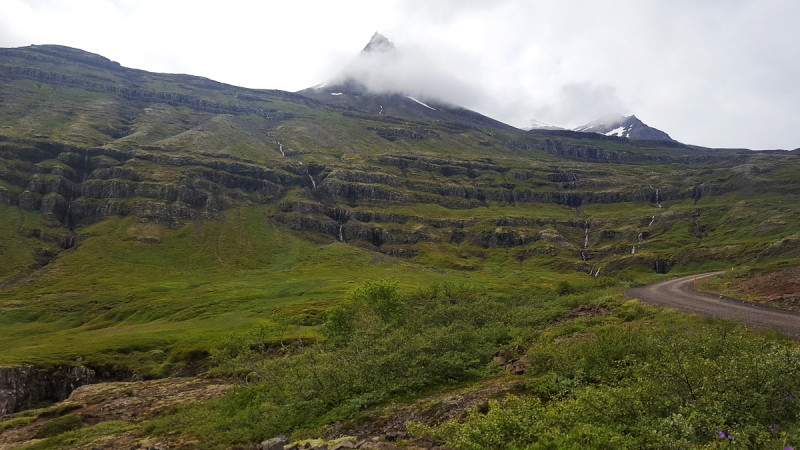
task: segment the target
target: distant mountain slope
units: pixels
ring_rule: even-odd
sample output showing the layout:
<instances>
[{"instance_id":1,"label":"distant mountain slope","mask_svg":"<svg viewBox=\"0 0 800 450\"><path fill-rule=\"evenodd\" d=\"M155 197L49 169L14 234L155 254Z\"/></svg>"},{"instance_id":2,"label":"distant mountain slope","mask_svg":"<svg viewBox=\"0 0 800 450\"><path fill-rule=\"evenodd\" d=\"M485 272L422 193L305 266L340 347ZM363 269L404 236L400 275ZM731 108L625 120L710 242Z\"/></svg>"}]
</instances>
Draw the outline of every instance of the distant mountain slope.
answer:
<instances>
[{"instance_id":1,"label":"distant mountain slope","mask_svg":"<svg viewBox=\"0 0 800 450\"><path fill-rule=\"evenodd\" d=\"M471 110L432 99L419 98L404 92L383 91L379 92L370 91L364 83L350 76L343 79L334 79L325 83L299 91L296 93L329 105L378 115L438 120L451 122L476 127L486 127L510 131L518 131L516 128ZM391 55L396 49L393 43L379 33L375 33L369 42L362 51L360 56L383 54Z\"/></svg>"},{"instance_id":2,"label":"distant mountain slope","mask_svg":"<svg viewBox=\"0 0 800 450\"><path fill-rule=\"evenodd\" d=\"M553 289L561 278L590 283L596 277L634 276L713 263L769 258L796 259L800 252L798 201L792 193L800 192L796 174L800 161L794 154L715 150L565 130L517 130L479 114L404 94L368 94L356 83L314 89L318 98L279 91L247 89L187 75L161 74L126 68L98 55L55 45L0 50L0 326L0 364L59 364L77 359L93 367L125 367L148 376L163 376L233 331L254 328L276 310L304 317L304 323L320 324L321 313L362 281L390 278L404 286L466 280L488 290ZM377 39L370 53L389 46Z\"/></svg>"},{"instance_id":3,"label":"distant mountain slope","mask_svg":"<svg viewBox=\"0 0 800 450\"><path fill-rule=\"evenodd\" d=\"M670 141L674 141L667 133L647 125L633 115L629 116L623 116L620 115L601 118L574 129L578 132L597 133L609 136L625 137L635 139Z\"/></svg>"},{"instance_id":4,"label":"distant mountain slope","mask_svg":"<svg viewBox=\"0 0 800 450\"><path fill-rule=\"evenodd\" d=\"M526 131L537 130L549 130L553 131L558 130L566 130L565 128L551 125L539 121L535 119L533 119L528 127L521 128Z\"/></svg>"}]
</instances>

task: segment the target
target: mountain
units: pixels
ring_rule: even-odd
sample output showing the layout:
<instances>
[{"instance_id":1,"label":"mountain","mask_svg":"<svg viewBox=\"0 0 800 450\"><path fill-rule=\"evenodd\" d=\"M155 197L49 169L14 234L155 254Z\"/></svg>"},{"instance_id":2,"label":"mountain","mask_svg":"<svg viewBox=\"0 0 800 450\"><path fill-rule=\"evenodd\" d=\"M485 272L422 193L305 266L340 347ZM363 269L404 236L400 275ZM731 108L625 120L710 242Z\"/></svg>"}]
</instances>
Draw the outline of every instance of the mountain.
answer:
<instances>
[{"instance_id":1,"label":"mountain","mask_svg":"<svg viewBox=\"0 0 800 450\"><path fill-rule=\"evenodd\" d=\"M634 115L628 116L617 115L604 117L576 128L572 131L602 134L608 136L624 137L634 139L669 141L674 141L668 134L662 131L651 127L645 124Z\"/></svg>"},{"instance_id":2,"label":"mountain","mask_svg":"<svg viewBox=\"0 0 800 450\"><path fill-rule=\"evenodd\" d=\"M521 129L526 131L537 130L548 130L552 131L561 130L565 130L565 128L560 127L547 124L534 119L529 126Z\"/></svg>"},{"instance_id":3,"label":"mountain","mask_svg":"<svg viewBox=\"0 0 800 450\"><path fill-rule=\"evenodd\" d=\"M312 316L353 281L389 275L407 283L467 275L475 282L507 288L499 273L513 271L516 282L539 283L533 272L516 272L528 265L587 273L601 264L609 275L626 270L664 270L660 260L679 265L720 258L714 250L701 253L669 233L675 227L687 227L699 242L710 236L709 246L725 246L729 237L713 235L726 217L701 199L735 193L743 186L756 186L763 195L776 195L787 188L783 173L798 161L783 154L767 155L674 146L655 141L626 142L587 133L542 130L525 132L466 110L411 99L401 94L372 94L350 81L331 87L317 88L318 94L246 89L188 75L158 74L127 68L98 55L56 45L0 49L0 278L0 304L16 304L28 298L49 298L47 292L83 292L60 308L53 326L34 334L13 331L25 324L6 324L7 331L0 339L0 362L24 361L36 345L38 360L56 362L65 351L50 333L69 329L75 321L95 324L76 334L86 346L127 345L132 330L153 325L127 323L131 314L165 318L194 317L195 312L240 315L235 328L258 321L253 296L267 296L272 305L304 303ZM204 344L192 338L195 330L226 330L212 321L176 321L159 336L187 354ZM156 361L141 362L138 350L118 355L84 352L88 363L129 365L152 375L166 368ZM740 237L750 243L741 252L759 252L762 244L784 228L775 227ZM16 307L14 314L38 315L64 300L59 297ZM204 286L212 279L215 287L187 294L187 286ZM614 205L624 205L625 215L604 213ZM644 236L634 256L629 251L640 232ZM308 291L309 276L317 287ZM652 172L648 166L670 169Z\"/></svg>"},{"instance_id":4,"label":"mountain","mask_svg":"<svg viewBox=\"0 0 800 450\"><path fill-rule=\"evenodd\" d=\"M32 407L42 408L3 420L0 447L17 438L40 448L247 448L278 434L302 437L377 435L367 427L369 408L465 385L461 394L426 403L427 412L377 417L386 439L402 440L408 420L492 420L493 414L468 414L440 407L461 397L465 411L507 391L528 397L532 385L537 399L514 408L527 418L596 410L591 398L625 406L634 398L653 402L655 415L633 425L592 422L561 442L562 424L606 420L596 414L562 417L535 430L556 430L548 438L555 448L574 446L599 430L630 447L663 447L692 434L704 446L714 439L713 429L686 434L663 421L725 396L753 367L726 362L757 360L772 368L797 350L774 350L790 341L765 335L746 342L742 330L626 300L625 288L674 275L743 267L760 271L800 264L799 153L704 149L661 140L624 139L568 130L519 130L474 112L401 93L371 93L355 80L335 81L312 92L247 89L189 75L153 73L122 66L102 56L58 45L0 49L0 353L0 415ZM216 402L172 407L210 380L181 378L211 369L214 376L240 376L242 387ZM786 405L787 415L743 427L757 431L774 422L789 430L798 411L785 397L790 387L757 392L753 402ZM713 403L697 424L741 423L734 407ZM82 390L67 404L48 406L84 382L134 380L102 392ZM680 378L661 371L687 369L702 385L703 402L695 402ZM635 420L651 408L617 411L608 421ZM794 383L796 367L766 373ZM382 39L374 37L368 53L393 50ZM129 405L154 405L154 416L130 412ZM670 341L689 357L673 365ZM564 395L559 380L569 380L574 394ZM742 384L731 401L741 402L747 387ZM707 362L709 341L721 349ZM471 447L505 448L485 441Z\"/></svg>"},{"instance_id":5,"label":"mountain","mask_svg":"<svg viewBox=\"0 0 800 450\"><path fill-rule=\"evenodd\" d=\"M369 42L362 51L367 53L374 52L378 52L382 53L389 52L396 50L395 45L391 42L387 38L376 31L372 37Z\"/></svg>"},{"instance_id":6,"label":"mountain","mask_svg":"<svg viewBox=\"0 0 800 450\"><path fill-rule=\"evenodd\" d=\"M340 76L329 81L297 92L298 94L338 108L382 116L428 119L473 127L485 127L508 131L517 131L513 127L463 107L448 104L434 98L418 98L411 94L396 89L375 91L368 89L364 81L350 76ZM359 58L390 58L397 51L395 45L384 36L376 32L355 61L360 62ZM383 60L371 61L364 66L381 67Z\"/></svg>"}]
</instances>

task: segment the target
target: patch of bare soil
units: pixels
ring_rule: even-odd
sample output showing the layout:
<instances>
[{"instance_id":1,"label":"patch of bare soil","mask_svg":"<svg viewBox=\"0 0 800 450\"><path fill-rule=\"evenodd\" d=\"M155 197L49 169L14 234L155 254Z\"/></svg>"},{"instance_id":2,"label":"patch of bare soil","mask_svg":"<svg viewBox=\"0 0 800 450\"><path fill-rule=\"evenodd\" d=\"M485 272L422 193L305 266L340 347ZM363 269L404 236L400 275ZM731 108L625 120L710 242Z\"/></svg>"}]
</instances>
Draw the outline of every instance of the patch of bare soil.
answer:
<instances>
[{"instance_id":1,"label":"patch of bare soil","mask_svg":"<svg viewBox=\"0 0 800 450\"><path fill-rule=\"evenodd\" d=\"M736 277L736 282L732 283L731 289L740 296L758 301L769 303L782 308L796 311L800 311L800 266L795 268L783 269L767 273L747 272Z\"/></svg>"},{"instance_id":2,"label":"patch of bare soil","mask_svg":"<svg viewBox=\"0 0 800 450\"><path fill-rule=\"evenodd\" d=\"M339 423L330 428L328 439L346 436L370 437L386 441L404 440L410 437L404 425L408 422L415 422L430 425L434 425L459 417L472 408L488 408L488 399L501 399L509 394L522 388L509 380L493 380L472 387L427 397L413 402L402 404L394 404L362 413L354 419L345 423ZM433 443L415 442L405 442L405 446L431 448Z\"/></svg>"},{"instance_id":3,"label":"patch of bare soil","mask_svg":"<svg viewBox=\"0 0 800 450\"><path fill-rule=\"evenodd\" d=\"M580 317L595 316L604 316L610 314L610 309L604 306L594 305L583 305L574 308L563 318L560 320L565 322L570 321L576 319Z\"/></svg>"},{"instance_id":4,"label":"patch of bare soil","mask_svg":"<svg viewBox=\"0 0 800 450\"><path fill-rule=\"evenodd\" d=\"M153 416L177 405L212 399L224 395L232 386L228 383L218 380L191 378L167 378L153 381L103 383L83 386L76 389L67 401L89 405L77 411L83 416L85 423L96 423L109 420L128 420L132 421Z\"/></svg>"}]
</instances>

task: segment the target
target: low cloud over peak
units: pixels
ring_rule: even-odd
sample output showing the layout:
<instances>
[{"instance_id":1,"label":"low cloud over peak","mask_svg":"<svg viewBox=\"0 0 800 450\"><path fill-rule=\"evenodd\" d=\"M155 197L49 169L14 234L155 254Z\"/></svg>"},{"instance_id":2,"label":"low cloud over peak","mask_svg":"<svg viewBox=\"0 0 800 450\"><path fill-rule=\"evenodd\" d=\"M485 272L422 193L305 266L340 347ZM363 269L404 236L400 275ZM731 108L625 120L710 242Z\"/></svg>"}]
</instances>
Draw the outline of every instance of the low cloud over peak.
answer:
<instances>
[{"instance_id":1,"label":"low cloud over peak","mask_svg":"<svg viewBox=\"0 0 800 450\"><path fill-rule=\"evenodd\" d=\"M479 101L484 94L478 86L467 78L453 72L446 64L446 59L434 57L424 48L417 46L397 46L384 36L376 32L363 50L348 60L338 71L329 84L357 84L362 86L368 91L374 93L399 93L420 99L459 106L469 106Z\"/></svg>"}]
</instances>

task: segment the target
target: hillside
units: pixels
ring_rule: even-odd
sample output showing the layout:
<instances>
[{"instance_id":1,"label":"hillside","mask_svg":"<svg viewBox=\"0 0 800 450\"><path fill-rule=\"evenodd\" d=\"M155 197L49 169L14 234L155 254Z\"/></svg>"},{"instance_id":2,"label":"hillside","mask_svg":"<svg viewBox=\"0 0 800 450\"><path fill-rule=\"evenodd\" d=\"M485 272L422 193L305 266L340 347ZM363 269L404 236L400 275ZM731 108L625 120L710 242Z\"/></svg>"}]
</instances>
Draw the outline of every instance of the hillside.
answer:
<instances>
[{"instance_id":1,"label":"hillside","mask_svg":"<svg viewBox=\"0 0 800 450\"><path fill-rule=\"evenodd\" d=\"M155 379L191 369L232 332L245 332L276 317L292 317L303 336L315 336L329 311L365 282L389 278L408 291L436 283L468 283L482 295L497 296L498 305L529 292L546 292L553 303L535 326L551 327L602 290L603 308L618 308L623 286L701 270L797 265L800 253L799 153L707 149L675 143L560 130L519 130L469 110L396 95L372 94L355 85L328 85L294 93L240 88L193 76L151 73L123 67L98 55L55 45L0 50L0 282L0 365L27 363L44 368L82 364L94 369L101 379L129 379L134 372ZM557 290L576 298L560 304ZM488 359L497 350L481 347Z\"/></svg>"},{"instance_id":2,"label":"hillside","mask_svg":"<svg viewBox=\"0 0 800 450\"><path fill-rule=\"evenodd\" d=\"M348 282L387 274L410 281L423 273L428 277L458 276L506 290L505 277L513 277L513 285L546 284L535 273L555 270L573 278L594 271L643 273L763 257L794 257L797 183L792 175L798 160L794 153L762 154L634 145L621 138L568 137L419 117L400 117L322 104L299 94L242 89L191 76L154 74L123 68L99 56L61 47L45 46L2 50L2 116L0 123L3 217L3 300L15 317L62 305L47 329L6 335L23 337L29 346L61 329L112 330L121 324L147 328L155 318L180 318L208 302L209 313L221 308L229 314L253 313L250 300L221 305L217 298L270 299L260 310L284 303L323 304L349 288ZM354 266L344 278L338 266L311 282L300 274L328 266L331 259ZM202 288L223 270L237 280L227 289L222 282ZM11 341L1 351L30 356L25 346ZM771 245L785 238L788 245Z\"/></svg>"}]
</instances>

